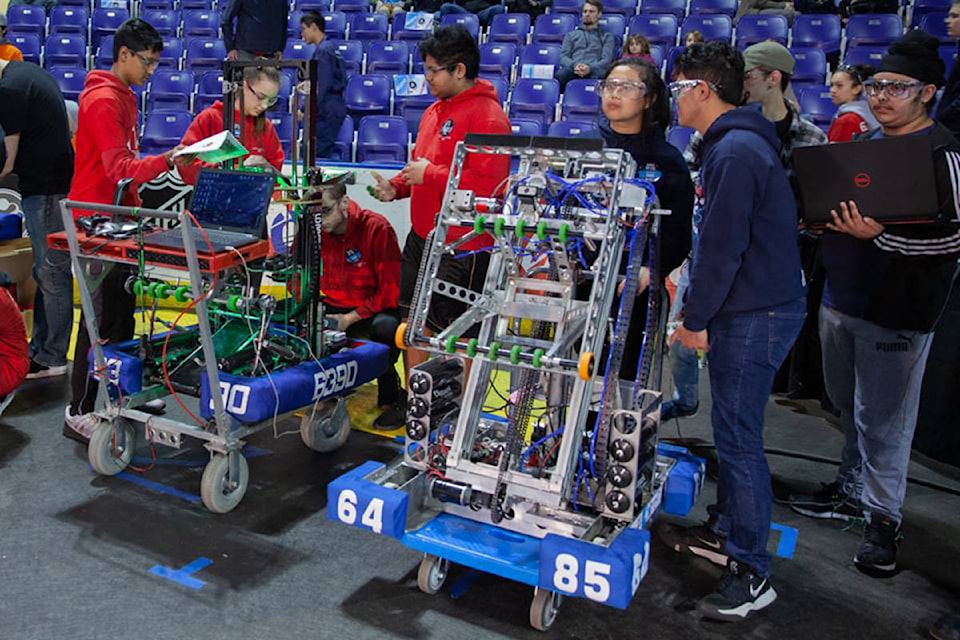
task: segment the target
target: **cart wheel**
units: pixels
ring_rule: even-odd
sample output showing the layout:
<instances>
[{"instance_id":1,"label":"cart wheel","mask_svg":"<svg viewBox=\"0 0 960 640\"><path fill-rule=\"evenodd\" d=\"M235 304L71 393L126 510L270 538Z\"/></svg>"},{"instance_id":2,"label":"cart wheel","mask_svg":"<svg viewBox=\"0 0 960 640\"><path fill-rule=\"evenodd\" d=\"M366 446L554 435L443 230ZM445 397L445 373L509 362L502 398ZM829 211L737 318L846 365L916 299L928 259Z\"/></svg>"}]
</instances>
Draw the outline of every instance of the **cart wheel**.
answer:
<instances>
[{"instance_id":1,"label":"cart wheel","mask_svg":"<svg viewBox=\"0 0 960 640\"><path fill-rule=\"evenodd\" d=\"M132 459L135 447L135 435L133 427L126 420L119 420L115 422L102 422L92 433L88 447L88 460L95 472L101 475L110 476L116 475L125 469Z\"/></svg>"},{"instance_id":2,"label":"cart wheel","mask_svg":"<svg viewBox=\"0 0 960 640\"><path fill-rule=\"evenodd\" d=\"M301 420L300 431L304 444L312 450L323 453L333 451L345 444L351 429L351 422L348 414L346 401L340 398L330 401L319 402L315 409L308 410Z\"/></svg>"},{"instance_id":3,"label":"cart wheel","mask_svg":"<svg viewBox=\"0 0 960 640\"><path fill-rule=\"evenodd\" d=\"M580 379L588 382L593 372L595 358L593 352L584 352L580 357L578 363L578 374Z\"/></svg>"},{"instance_id":4,"label":"cart wheel","mask_svg":"<svg viewBox=\"0 0 960 640\"><path fill-rule=\"evenodd\" d=\"M398 326L395 332L395 336L394 336L396 347L401 350L404 350L408 347L405 341L405 337L408 326L408 322L401 322Z\"/></svg>"},{"instance_id":5,"label":"cart wheel","mask_svg":"<svg viewBox=\"0 0 960 640\"><path fill-rule=\"evenodd\" d=\"M551 627L555 620L563 597L559 593L539 588L536 591L530 607L530 623L533 628L540 631L546 631Z\"/></svg>"},{"instance_id":6,"label":"cart wheel","mask_svg":"<svg viewBox=\"0 0 960 640\"><path fill-rule=\"evenodd\" d=\"M437 593L442 587L447 577L449 567L449 563L446 559L431 555L426 553L419 566L417 582L419 589L426 594L433 595Z\"/></svg>"},{"instance_id":7,"label":"cart wheel","mask_svg":"<svg viewBox=\"0 0 960 640\"><path fill-rule=\"evenodd\" d=\"M213 513L226 513L237 507L244 496L248 486L249 476L249 468L246 459L238 452L233 452L238 458L238 466L239 472L237 478L231 478L229 474L229 455L214 454L204 470L201 481L201 496L204 506Z\"/></svg>"}]
</instances>

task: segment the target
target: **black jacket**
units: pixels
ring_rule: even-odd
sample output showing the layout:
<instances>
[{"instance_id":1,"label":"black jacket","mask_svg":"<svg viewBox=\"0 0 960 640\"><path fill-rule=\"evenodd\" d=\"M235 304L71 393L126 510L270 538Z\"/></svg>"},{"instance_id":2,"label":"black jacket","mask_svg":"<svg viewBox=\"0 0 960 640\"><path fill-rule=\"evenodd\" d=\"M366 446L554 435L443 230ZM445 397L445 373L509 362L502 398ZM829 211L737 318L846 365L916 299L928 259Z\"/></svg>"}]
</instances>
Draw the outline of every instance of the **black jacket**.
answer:
<instances>
[{"instance_id":1,"label":"black jacket","mask_svg":"<svg viewBox=\"0 0 960 640\"><path fill-rule=\"evenodd\" d=\"M889 225L883 233L872 241L859 240L845 234L826 232L822 241L822 256L827 275L827 290L823 303L847 315L867 320L887 329L926 332L933 331L947 301L957 270L957 262L960 255L960 195L960 143L944 125L937 123L927 132L916 135L930 135L933 148L937 188L942 224ZM856 138L860 140L883 136L878 130Z\"/></svg>"},{"instance_id":2,"label":"black jacket","mask_svg":"<svg viewBox=\"0 0 960 640\"><path fill-rule=\"evenodd\" d=\"M960 139L960 65L955 64L952 69L936 112L936 119L950 130L954 136Z\"/></svg>"},{"instance_id":3,"label":"black jacket","mask_svg":"<svg viewBox=\"0 0 960 640\"><path fill-rule=\"evenodd\" d=\"M282 52L286 46L289 4L284 0L230 0L221 18L224 43L227 51L240 50L271 55L276 52Z\"/></svg>"}]
</instances>

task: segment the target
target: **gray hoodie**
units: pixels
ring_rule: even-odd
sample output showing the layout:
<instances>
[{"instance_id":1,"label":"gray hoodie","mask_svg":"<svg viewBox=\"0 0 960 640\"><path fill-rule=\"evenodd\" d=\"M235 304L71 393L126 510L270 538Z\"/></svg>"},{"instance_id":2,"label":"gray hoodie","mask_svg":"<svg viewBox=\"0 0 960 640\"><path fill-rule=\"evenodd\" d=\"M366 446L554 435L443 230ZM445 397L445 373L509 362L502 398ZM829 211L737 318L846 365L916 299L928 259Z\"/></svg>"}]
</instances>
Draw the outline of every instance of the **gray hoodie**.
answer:
<instances>
[{"instance_id":1,"label":"gray hoodie","mask_svg":"<svg viewBox=\"0 0 960 640\"><path fill-rule=\"evenodd\" d=\"M587 64L591 70L589 74L593 77L600 77L613 61L614 57L615 40L613 35L598 27L588 30L579 25L575 30L566 34L563 39L560 62L562 67L571 67L579 63Z\"/></svg>"},{"instance_id":2,"label":"gray hoodie","mask_svg":"<svg viewBox=\"0 0 960 640\"><path fill-rule=\"evenodd\" d=\"M833 119L834 120L843 114L848 113L854 113L862 118L866 123L870 131L880 127L880 124L870 110L868 103L865 99L859 99L840 105Z\"/></svg>"}]
</instances>

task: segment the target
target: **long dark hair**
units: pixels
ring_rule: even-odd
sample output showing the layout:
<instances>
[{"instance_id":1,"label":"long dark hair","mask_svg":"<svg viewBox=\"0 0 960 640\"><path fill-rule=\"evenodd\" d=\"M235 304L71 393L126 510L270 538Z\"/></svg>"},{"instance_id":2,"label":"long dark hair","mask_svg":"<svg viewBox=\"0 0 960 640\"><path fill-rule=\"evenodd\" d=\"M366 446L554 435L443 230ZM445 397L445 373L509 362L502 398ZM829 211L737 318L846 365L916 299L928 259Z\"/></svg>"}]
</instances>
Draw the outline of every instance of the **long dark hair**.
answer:
<instances>
[{"instance_id":1,"label":"long dark hair","mask_svg":"<svg viewBox=\"0 0 960 640\"><path fill-rule=\"evenodd\" d=\"M277 67L269 66L259 66L257 67L248 67L244 68L243 75L244 82L251 85L262 78L280 84L280 73ZM254 133L261 134L266 129L267 112L266 110L254 119ZM246 117L242 113L240 117Z\"/></svg>"},{"instance_id":2,"label":"long dark hair","mask_svg":"<svg viewBox=\"0 0 960 640\"><path fill-rule=\"evenodd\" d=\"M625 66L635 70L646 87L646 95L652 98L651 103L642 111L642 121L644 129L655 126L665 132L671 121L670 104L666 87L656 68L647 61L634 58L617 60L609 67L603 79L606 80L614 68Z\"/></svg>"}]
</instances>

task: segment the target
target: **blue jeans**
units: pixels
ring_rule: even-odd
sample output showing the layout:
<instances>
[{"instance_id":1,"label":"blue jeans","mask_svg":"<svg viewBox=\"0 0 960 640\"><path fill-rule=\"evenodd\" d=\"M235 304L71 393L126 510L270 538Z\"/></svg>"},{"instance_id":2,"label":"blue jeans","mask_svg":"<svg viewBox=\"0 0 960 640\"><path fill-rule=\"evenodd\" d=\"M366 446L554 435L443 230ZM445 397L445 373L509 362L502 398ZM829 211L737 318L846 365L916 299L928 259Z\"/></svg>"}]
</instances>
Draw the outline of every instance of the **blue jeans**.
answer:
<instances>
[{"instance_id":1,"label":"blue jeans","mask_svg":"<svg viewBox=\"0 0 960 640\"><path fill-rule=\"evenodd\" d=\"M672 399L680 409L691 411L699 405L699 359L697 350L688 348L678 342L669 347L669 353L674 390Z\"/></svg>"},{"instance_id":2,"label":"blue jeans","mask_svg":"<svg viewBox=\"0 0 960 640\"><path fill-rule=\"evenodd\" d=\"M47 235L64 230L59 202L66 194L26 196L21 201L34 258L33 276L38 285L34 305L33 331L30 346L30 357L39 364L50 367L66 365L67 361L66 355L71 335L73 318L72 279L69 254L61 251L51 251L47 249Z\"/></svg>"},{"instance_id":3,"label":"blue jeans","mask_svg":"<svg viewBox=\"0 0 960 640\"><path fill-rule=\"evenodd\" d=\"M477 13L480 23L484 27L488 27L496 15L506 13L507 9L504 5L493 5ZM441 16L453 14L466 14L471 12L456 4L452 3L444 3L440 8L438 13Z\"/></svg>"},{"instance_id":4,"label":"blue jeans","mask_svg":"<svg viewBox=\"0 0 960 640\"><path fill-rule=\"evenodd\" d=\"M708 326L712 404L712 422L719 461L719 474L717 504L710 506L711 524L716 532L727 537L725 551L731 557L749 566L762 577L769 574L771 555L766 551L771 521L771 478L764 452L763 436L764 412L776 373L788 354L801 329L805 316L805 298L800 298L779 307L761 312L733 314L714 319Z\"/></svg>"}]
</instances>

